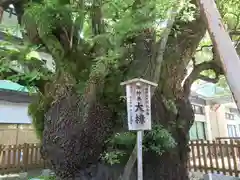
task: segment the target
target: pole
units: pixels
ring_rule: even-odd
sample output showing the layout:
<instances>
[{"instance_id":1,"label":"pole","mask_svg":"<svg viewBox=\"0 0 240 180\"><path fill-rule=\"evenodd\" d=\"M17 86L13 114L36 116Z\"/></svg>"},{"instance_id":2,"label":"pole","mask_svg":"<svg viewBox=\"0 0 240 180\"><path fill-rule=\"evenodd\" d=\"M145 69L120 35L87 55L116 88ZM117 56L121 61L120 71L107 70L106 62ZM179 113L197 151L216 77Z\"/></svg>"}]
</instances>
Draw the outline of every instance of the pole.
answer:
<instances>
[{"instance_id":1,"label":"pole","mask_svg":"<svg viewBox=\"0 0 240 180\"><path fill-rule=\"evenodd\" d=\"M17 128L16 131L17 129L16 134L16 145L18 145L19 133L19 124L17 124Z\"/></svg>"},{"instance_id":2,"label":"pole","mask_svg":"<svg viewBox=\"0 0 240 180\"><path fill-rule=\"evenodd\" d=\"M143 131L137 131L137 153L138 161L137 159L138 165L138 180L143 180L143 170L142 155L142 143L143 135Z\"/></svg>"},{"instance_id":3,"label":"pole","mask_svg":"<svg viewBox=\"0 0 240 180\"><path fill-rule=\"evenodd\" d=\"M2 23L2 22L4 11L3 7L0 6L0 23Z\"/></svg>"},{"instance_id":4,"label":"pole","mask_svg":"<svg viewBox=\"0 0 240 180\"><path fill-rule=\"evenodd\" d=\"M226 78L237 106L240 111L240 84L238 78L240 75L239 71L240 69L240 61L238 55L229 35L226 31L222 22L222 19L220 14L217 8L216 4L214 0L198 0L198 1L200 8L201 14L203 17L207 25L210 37L217 52L217 54L220 59L223 68L225 73Z\"/></svg>"}]
</instances>

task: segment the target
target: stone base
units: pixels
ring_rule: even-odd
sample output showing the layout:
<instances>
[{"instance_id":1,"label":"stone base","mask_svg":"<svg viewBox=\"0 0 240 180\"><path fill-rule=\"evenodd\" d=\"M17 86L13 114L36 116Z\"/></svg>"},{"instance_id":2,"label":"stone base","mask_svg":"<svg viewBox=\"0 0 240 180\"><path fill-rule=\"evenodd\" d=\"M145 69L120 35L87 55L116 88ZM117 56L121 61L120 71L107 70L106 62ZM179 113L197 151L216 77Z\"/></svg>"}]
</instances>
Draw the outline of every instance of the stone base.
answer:
<instances>
[{"instance_id":1,"label":"stone base","mask_svg":"<svg viewBox=\"0 0 240 180\"><path fill-rule=\"evenodd\" d=\"M41 176L45 176L49 177L50 176L54 176L55 174L52 170L48 169L43 169L45 170L42 170Z\"/></svg>"},{"instance_id":2,"label":"stone base","mask_svg":"<svg viewBox=\"0 0 240 180\"><path fill-rule=\"evenodd\" d=\"M26 172L21 172L23 173L19 173L19 179L26 180L28 175L28 173Z\"/></svg>"},{"instance_id":3,"label":"stone base","mask_svg":"<svg viewBox=\"0 0 240 180\"><path fill-rule=\"evenodd\" d=\"M240 178L236 177L228 176L221 174L208 174L204 175L204 180L240 180Z\"/></svg>"},{"instance_id":4,"label":"stone base","mask_svg":"<svg viewBox=\"0 0 240 180\"><path fill-rule=\"evenodd\" d=\"M208 173L210 174L205 174L201 172L189 172L189 176L190 180L240 180L240 178L236 177L228 176L221 174L216 174L212 173L214 174Z\"/></svg>"},{"instance_id":5,"label":"stone base","mask_svg":"<svg viewBox=\"0 0 240 180\"><path fill-rule=\"evenodd\" d=\"M189 179L192 180L204 180L204 174L201 172L189 172Z\"/></svg>"}]
</instances>

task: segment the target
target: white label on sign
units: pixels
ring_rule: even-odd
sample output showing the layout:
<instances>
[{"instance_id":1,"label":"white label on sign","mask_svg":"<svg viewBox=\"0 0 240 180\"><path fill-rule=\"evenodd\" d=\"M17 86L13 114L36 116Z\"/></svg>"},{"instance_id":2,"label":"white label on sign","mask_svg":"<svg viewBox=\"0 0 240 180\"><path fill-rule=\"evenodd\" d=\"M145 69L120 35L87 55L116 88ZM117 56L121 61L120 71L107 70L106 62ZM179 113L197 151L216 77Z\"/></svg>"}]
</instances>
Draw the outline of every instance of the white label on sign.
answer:
<instances>
[{"instance_id":1,"label":"white label on sign","mask_svg":"<svg viewBox=\"0 0 240 180\"><path fill-rule=\"evenodd\" d=\"M128 120L128 126L129 130L150 130L151 128L151 96L150 85L142 83L132 83L126 85L127 106Z\"/></svg>"}]
</instances>

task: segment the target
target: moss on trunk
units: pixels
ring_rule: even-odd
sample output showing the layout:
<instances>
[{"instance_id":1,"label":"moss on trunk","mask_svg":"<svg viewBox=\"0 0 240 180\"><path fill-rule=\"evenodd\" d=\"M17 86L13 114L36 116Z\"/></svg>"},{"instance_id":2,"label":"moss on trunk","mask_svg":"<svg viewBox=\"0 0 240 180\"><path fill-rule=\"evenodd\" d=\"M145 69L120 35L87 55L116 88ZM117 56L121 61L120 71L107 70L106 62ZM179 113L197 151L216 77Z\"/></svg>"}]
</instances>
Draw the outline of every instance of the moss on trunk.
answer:
<instances>
[{"instance_id":1,"label":"moss on trunk","mask_svg":"<svg viewBox=\"0 0 240 180\"><path fill-rule=\"evenodd\" d=\"M85 112L84 114L85 105L82 99L82 97L77 94L74 89L70 89L67 94L57 101L53 103L51 107L45 115L44 127L42 145L42 150L41 150L43 157L49 161L57 175L63 179L66 178L74 178L78 174L81 169L87 168L89 164L96 164L103 149L104 142L112 132L114 116L114 113L103 104L99 103L93 104L89 109L88 116L84 118Z\"/></svg>"}]
</instances>

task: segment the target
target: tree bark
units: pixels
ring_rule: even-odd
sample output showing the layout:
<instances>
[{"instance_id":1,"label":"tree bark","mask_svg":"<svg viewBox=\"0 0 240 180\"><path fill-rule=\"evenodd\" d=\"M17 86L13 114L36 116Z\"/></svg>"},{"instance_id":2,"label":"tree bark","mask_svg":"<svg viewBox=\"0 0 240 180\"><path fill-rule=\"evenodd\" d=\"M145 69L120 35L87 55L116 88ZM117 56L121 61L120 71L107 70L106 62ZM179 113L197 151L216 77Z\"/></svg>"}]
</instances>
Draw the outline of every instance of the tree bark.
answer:
<instances>
[{"instance_id":1,"label":"tree bark","mask_svg":"<svg viewBox=\"0 0 240 180\"><path fill-rule=\"evenodd\" d=\"M123 170L123 166L109 166L102 163L99 159L100 154L103 150L103 144L107 137L113 133L112 129L114 126L114 114L107 108L99 104L92 106L88 117L84 120L82 109L83 105L80 97L77 96L73 91L69 91L69 93L57 102L54 103L49 111L46 115L43 140L42 153L44 158L46 158L51 164L55 172L60 179L99 180L103 180L110 179L117 180L119 175ZM178 144L171 152L164 153L162 156L157 155L154 153L144 153L144 179L153 180L163 180L167 179L172 180L186 180L188 175L187 169L188 151L188 132L181 128L176 123L184 120L186 126L190 126L189 123L193 121L193 114L190 103L188 99L179 100L177 103L177 107L180 113L176 115L171 109L167 109L163 96L157 90L153 97L152 105L153 119L155 119L155 123L160 123L172 132L173 136ZM136 168L134 168L131 173L130 180L136 179Z\"/></svg>"},{"instance_id":2,"label":"tree bark","mask_svg":"<svg viewBox=\"0 0 240 180\"><path fill-rule=\"evenodd\" d=\"M94 82L90 82L88 94L91 103L87 104L86 97L79 95L73 87L66 82L59 82L59 87L56 86L57 91L51 90L54 96L58 96L52 104L45 116L43 136L41 152L44 158L48 160L59 179L64 180L74 179L85 180L105 180L109 179L116 180L123 171L123 166L109 166L102 163L99 158L104 149L104 144L106 139L113 134L118 118L115 111L104 101L97 97L99 89L103 89L108 70L104 67L99 77ZM174 24L180 27L180 34L175 35L173 30L167 39L167 45L164 52L159 53L163 57L163 61L155 67L153 66L149 67L149 61L153 60L154 44L154 36L151 31L135 38L136 45L134 51L134 60L130 68L137 70L132 74L127 74L130 76L142 75L152 77L159 77L158 72L160 72L159 85L152 98L152 115L153 123L162 125L171 132L178 145L170 152L166 152L162 156L158 156L154 153L144 153L144 179L153 180L187 180L188 140L188 132L194 120L193 113L190 103L188 99L188 95L181 85L181 83L186 75L185 68L195 51L206 29L200 18L198 18L192 22L178 22ZM56 60L61 60L65 54L59 52L63 52L60 46L53 46L54 43L50 43L49 49L54 56ZM130 180L136 179L136 168L133 168ZM173 106L168 105L169 101ZM90 85L94 85L93 89ZM96 33L98 32L95 27Z\"/></svg>"},{"instance_id":3,"label":"tree bark","mask_svg":"<svg viewBox=\"0 0 240 180\"><path fill-rule=\"evenodd\" d=\"M45 115L44 127L42 144L41 153L43 157L48 160L58 177L62 179L75 179L81 174L83 169L88 168L89 165L98 163L98 160L103 149L104 142L112 132L114 115L104 104L96 103L91 105L88 109L88 116L85 117L83 98L78 95L72 88L66 89L66 93L58 101L53 103L49 111Z\"/></svg>"},{"instance_id":4,"label":"tree bark","mask_svg":"<svg viewBox=\"0 0 240 180\"><path fill-rule=\"evenodd\" d=\"M147 153L144 158L144 162L146 169L144 168L145 178L151 180L162 180L166 179L173 180L188 180L188 170L187 166L188 160L188 154L189 150L188 145L189 135L188 137L188 132L194 119L194 114L191 107L191 104L188 98L178 99L175 101L177 110L179 112L174 111L174 109L168 107L165 101L164 94L161 94L159 89L157 89L153 97L152 102L152 118L158 122L154 122L162 125L171 132L177 144L177 146L169 152L164 153L162 156L158 157L152 153Z\"/></svg>"},{"instance_id":5,"label":"tree bark","mask_svg":"<svg viewBox=\"0 0 240 180\"><path fill-rule=\"evenodd\" d=\"M83 102L81 97L72 90L66 89L66 92L57 102L53 103L49 111L45 116L45 123L42 153L46 159L48 159L53 166L54 170L60 179L101 180L112 179L117 180L123 170L123 166L108 166L102 163L99 158L104 148L103 146L105 141L113 132L116 122L115 112L108 108L109 105L97 100L96 98L86 114L84 111L86 104ZM172 133L177 145L171 152L165 152L162 156L158 156L154 153L144 153L144 178L150 180L188 180L187 166L189 149L188 146L188 132L194 120L194 116L188 96L188 91L184 90L181 84L186 74L185 69L186 65L194 54L199 42L204 35L206 29L200 18L186 24L181 24L182 34L175 36L171 33L168 39L166 51L164 53L163 63L161 66L161 72L159 81L159 85L152 98L152 118L155 124L161 124ZM135 57L149 57L149 48L146 53L139 49L137 50L142 52ZM136 168L133 168L130 180L136 179ZM144 42L141 38L136 40ZM169 106L169 102L173 104L173 106Z\"/></svg>"},{"instance_id":6,"label":"tree bark","mask_svg":"<svg viewBox=\"0 0 240 180\"><path fill-rule=\"evenodd\" d=\"M42 153L46 159L48 159L53 166L54 170L60 179L99 180L103 180L110 179L117 180L123 170L123 166L108 166L100 162L99 157L104 148L103 145L106 139L111 135L116 123L114 113L101 103L93 104L85 118L83 114L84 105L79 96L72 91L66 90L67 93L58 101L54 103L46 115ZM182 51L176 51L174 55L174 49L168 51L164 54L163 73L165 80L161 78L159 82L160 86L156 90L152 99L152 115L153 123L162 125L171 132L177 143L177 147L170 152L165 153L160 157L153 153L144 153L144 178L150 180L184 180L188 179L187 165L188 159L188 132L194 120L194 116L188 96L183 89L176 91L175 87L178 82L171 76L178 75L179 81L184 77L185 73L181 66L174 70L173 62L180 63L191 56L194 52L205 31L204 27L200 34L199 29L194 26L190 26L197 30L199 34L195 38L189 38L185 33L185 39L189 39L185 43L192 42L191 46L185 46L184 51L188 50L188 54L182 54ZM136 179L136 168L133 168L130 180ZM169 107L167 101L172 101L174 107ZM173 42L171 36L168 41L168 45ZM172 69L164 70L164 69L170 67L171 65ZM167 84L169 80L172 84ZM176 48L179 45L174 44ZM171 58L171 61L165 62Z\"/></svg>"}]
</instances>

